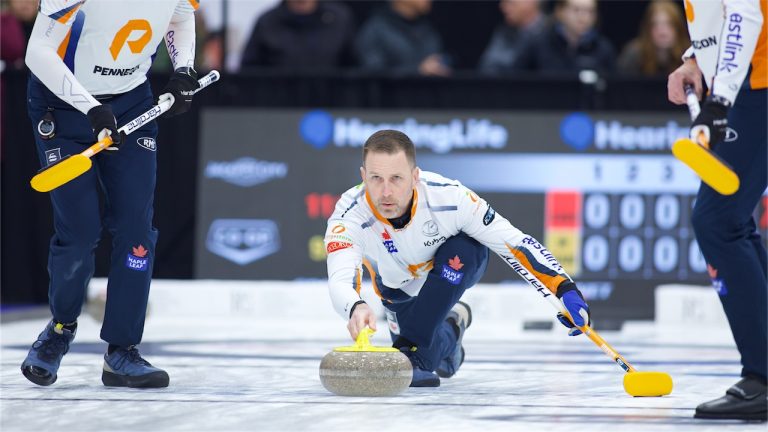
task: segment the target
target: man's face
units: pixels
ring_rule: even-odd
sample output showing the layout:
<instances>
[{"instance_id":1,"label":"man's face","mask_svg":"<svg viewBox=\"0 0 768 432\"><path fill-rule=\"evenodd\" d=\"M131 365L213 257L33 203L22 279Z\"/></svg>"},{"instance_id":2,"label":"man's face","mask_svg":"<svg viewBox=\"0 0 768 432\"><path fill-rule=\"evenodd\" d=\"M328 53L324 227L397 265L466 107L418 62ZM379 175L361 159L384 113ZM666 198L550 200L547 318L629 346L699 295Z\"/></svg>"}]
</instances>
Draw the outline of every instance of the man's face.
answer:
<instances>
[{"instance_id":1,"label":"man's face","mask_svg":"<svg viewBox=\"0 0 768 432\"><path fill-rule=\"evenodd\" d=\"M409 210L408 205L412 196L414 186L418 180L419 169L411 166L404 152L402 151L392 154L377 152L369 152L360 173L370 198L376 209L383 217L390 219L402 216Z\"/></svg>"},{"instance_id":2,"label":"man's face","mask_svg":"<svg viewBox=\"0 0 768 432\"><path fill-rule=\"evenodd\" d=\"M597 8L595 0L569 0L563 5L559 11L559 18L562 23L568 32L580 37L589 31L595 24L597 17Z\"/></svg>"}]
</instances>

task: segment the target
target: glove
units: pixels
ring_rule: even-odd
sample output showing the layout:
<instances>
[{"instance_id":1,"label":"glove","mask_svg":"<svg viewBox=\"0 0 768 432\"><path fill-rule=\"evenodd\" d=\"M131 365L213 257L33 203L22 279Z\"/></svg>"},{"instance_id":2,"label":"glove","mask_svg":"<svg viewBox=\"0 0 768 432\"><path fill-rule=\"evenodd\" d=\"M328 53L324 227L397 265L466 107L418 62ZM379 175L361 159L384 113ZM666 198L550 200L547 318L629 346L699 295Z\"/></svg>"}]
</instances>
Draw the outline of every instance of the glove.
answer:
<instances>
[{"instance_id":1,"label":"glove","mask_svg":"<svg viewBox=\"0 0 768 432\"><path fill-rule=\"evenodd\" d=\"M702 143L698 141L699 134L703 133L708 143L708 148L712 149L717 144L721 142L725 139L727 126L728 126L727 115L730 105L726 99L715 95L710 95L706 100L702 106L701 111L693 123L690 132L690 138L695 142Z\"/></svg>"},{"instance_id":2,"label":"glove","mask_svg":"<svg viewBox=\"0 0 768 432\"><path fill-rule=\"evenodd\" d=\"M122 142L123 135L119 133L116 124L116 120L112 112L111 106L107 104L103 104L92 107L87 113L87 117L93 130L96 140L100 140L109 135L112 140L112 145L105 150L117 150Z\"/></svg>"},{"instance_id":3,"label":"glove","mask_svg":"<svg viewBox=\"0 0 768 432\"><path fill-rule=\"evenodd\" d=\"M573 283L567 283L559 286L557 295L561 300L577 326L591 325L591 320L589 314L589 308L580 292ZM582 333L566 316L558 311L557 317L560 322L569 329L568 336L576 336Z\"/></svg>"},{"instance_id":4,"label":"glove","mask_svg":"<svg viewBox=\"0 0 768 432\"><path fill-rule=\"evenodd\" d=\"M171 117L188 111L191 106L192 99L195 92L200 86L197 80L197 73L193 68L189 67L177 68L163 90L158 100L158 104L168 99L168 93L174 97L174 102L170 109L166 112L166 116Z\"/></svg>"}]
</instances>

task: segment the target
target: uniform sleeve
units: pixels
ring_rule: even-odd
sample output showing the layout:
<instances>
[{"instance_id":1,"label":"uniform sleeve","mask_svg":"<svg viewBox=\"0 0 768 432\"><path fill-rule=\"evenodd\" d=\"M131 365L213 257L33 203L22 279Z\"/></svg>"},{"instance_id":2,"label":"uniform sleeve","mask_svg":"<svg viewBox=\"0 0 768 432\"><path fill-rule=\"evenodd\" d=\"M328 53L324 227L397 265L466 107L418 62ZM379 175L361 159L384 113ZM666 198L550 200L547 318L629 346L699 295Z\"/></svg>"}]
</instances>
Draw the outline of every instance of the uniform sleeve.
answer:
<instances>
[{"instance_id":1,"label":"uniform sleeve","mask_svg":"<svg viewBox=\"0 0 768 432\"><path fill-rule=\"evenodd\" d=\"M74 2L61 0L57 2L43 0L30 37L25 58L25 63L33 74L53 93L58 97L80 111L85 114L92 108L99 104L75 77L66 65L63 60L69 39L71 23L81 2ZM63 4L69 6L62 9L56 9ZM57 7L50 7L55 3Z\"/></svg>"},{"instance_id":2,"label":"uniform sleeve","mask_svg":"<svg viewBox=\"0 0 768 432\"><path fill-rule=\"evenodd\" d=\"M733 104L748 72L765 16L761 13L760 0L724 0L725 16L719 40L719 49L718 62L711 89L712 94L723 97Z\"/></svg>"},{"instance_id":3,"label":"uniform sleeve","mask_svg":"<svg viewBox=\"0 0 768 432\"><path fill-rule=\"evenodd\" d=\"M39 6L39 13L61 24L69 26L73 23L77 12L84 2L84 0L41 0Z\"/></svg>"},{"instance_id":4,"label":"uniform sleeve","mask_svg":"<svg viewBox=\"0 0 768 432\"><path fill-rule=\"evenodd\" d=\"M553 255L533 237L524 233L515 227L506 219L495 211L486 201L467 189L462 187L464 194L459 201L458 209L457 228L478 241L500 256L506 263L531 285L543 294L548 296L547 290L553 294L557 293L558 287L564 282L573 282Z\"/></svg>"},{"instance_id":5,"label":"uniform sleeve","mask_svg":"<svg viewBox=\"0 0 768 432\"><path fill-rule=\"evenodd\" d=\"M164 38L169 56L173 64L174 69L181 67L193 67L195 58L195 47L196 41L194 12L198 9L200 3L196 0L179 0Z\"/></svg>"},{"instance_id":6,"label":"uniform sleeve","mask_svg":"<svg viewBox=\"0 0 768 432\"><path fill-rule=\"evenodd\" d=\"M348 210L356 202L343 196L337 204L334 213L329 220L324 240L326 248L329 292L334 309L345 320L349 320L349 312L354 303L361 300L360 294L364 245L362 229L358 220Z\"/></svg>"}]
</instances>

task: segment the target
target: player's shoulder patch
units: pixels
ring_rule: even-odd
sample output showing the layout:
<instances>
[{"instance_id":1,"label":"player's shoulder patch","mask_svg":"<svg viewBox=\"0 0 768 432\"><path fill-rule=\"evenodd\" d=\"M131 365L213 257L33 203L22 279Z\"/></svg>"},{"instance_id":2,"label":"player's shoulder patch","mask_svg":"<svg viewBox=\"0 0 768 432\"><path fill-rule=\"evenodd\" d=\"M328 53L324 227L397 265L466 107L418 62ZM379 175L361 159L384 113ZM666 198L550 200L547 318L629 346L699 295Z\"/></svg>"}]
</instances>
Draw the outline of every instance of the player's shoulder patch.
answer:
<instances>
[{"instance_id":1,"label":"player's shoulder patch","mask_svg":"<svg viewBox=\"0 0 768 432\"><path fill-rule=\"evenodd\" d=\"M70 24L74 19L76 13L85 1L83 0L41 0L38 9L40 13L62 24Z\"/></svg>"}]
</instances>

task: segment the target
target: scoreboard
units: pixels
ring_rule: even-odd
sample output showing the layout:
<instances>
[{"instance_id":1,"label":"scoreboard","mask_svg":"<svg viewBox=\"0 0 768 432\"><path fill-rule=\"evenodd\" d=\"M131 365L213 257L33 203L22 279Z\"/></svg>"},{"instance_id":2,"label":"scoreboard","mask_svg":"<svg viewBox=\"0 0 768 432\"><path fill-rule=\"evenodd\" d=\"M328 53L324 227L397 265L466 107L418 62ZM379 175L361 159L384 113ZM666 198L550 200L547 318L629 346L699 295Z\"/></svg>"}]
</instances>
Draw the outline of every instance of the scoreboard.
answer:
<instances>
[{"instance_id":1,"label":"scoreboard","mask_svg":"<svg viewBox=\"0 0 768 432\"><path fill-rule=\"evenodd\" d=\"M202 117L195 275L201 278L294 280L327 278L322 238L327 221L340 194L360 181L362 146L371 133L381 129L399 129L409 135L417 147L417 166L460 181L481 196L516 227L542 241L577 282L597 315L612 320L653 318L653 288L664 283L708 284L707 270L690 225L690 214L699 184L697 177L672 157L669 149L676 138L687 134L687 114L681 110L678 114L603 112L503 112L396 110L280 110L205 108ZM515 273L501 260L492 258L483 282L521 282ZM765 199L757 212L761 232L766 233ZM257 134L241 135L241 124L248 124Z\"/></svg>"}]
</instances>

